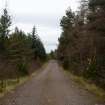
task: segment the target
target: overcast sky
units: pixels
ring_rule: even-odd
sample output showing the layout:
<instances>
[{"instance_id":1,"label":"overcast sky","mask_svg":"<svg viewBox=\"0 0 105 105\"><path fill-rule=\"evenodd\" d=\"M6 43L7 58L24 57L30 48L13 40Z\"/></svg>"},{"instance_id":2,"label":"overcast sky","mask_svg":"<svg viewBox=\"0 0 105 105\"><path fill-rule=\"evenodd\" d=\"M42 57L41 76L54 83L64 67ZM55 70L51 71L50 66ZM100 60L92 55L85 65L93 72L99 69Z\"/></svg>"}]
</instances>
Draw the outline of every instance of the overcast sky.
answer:
<instances>
[{"instance_id":1,"label":"overcast sky","mask_svg":"<svg viewBox=\"0 0 105 105\"><path fill-rule=\"evenodd\" d=\"M8 4L9 11L13 21L12 25L13 29L16 25L17 26L21 29L26 32L31 32L33 25L35 25L37 29L37 32L43 42L47 52L49 52L57 48L58 40L59 35L60 37L61 32L59 24L61 19L64 14L65 16L65 11L68 7L72 6L70 7L75 11L77 9L78 5L78 0L7 0ZM0 12L1 14L2 10L5 6L5 0L0 0Z\"/></svg>"}]
</instances>

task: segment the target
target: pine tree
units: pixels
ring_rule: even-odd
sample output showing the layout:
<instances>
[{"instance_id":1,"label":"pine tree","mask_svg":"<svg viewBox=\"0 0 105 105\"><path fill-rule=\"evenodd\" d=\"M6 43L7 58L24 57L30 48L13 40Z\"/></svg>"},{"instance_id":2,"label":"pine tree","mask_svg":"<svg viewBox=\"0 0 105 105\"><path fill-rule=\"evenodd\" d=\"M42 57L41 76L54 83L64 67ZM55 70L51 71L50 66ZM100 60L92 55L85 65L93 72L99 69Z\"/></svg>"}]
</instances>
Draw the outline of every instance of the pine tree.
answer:
<instances>
[{"instance_id":1,"label":"pine tree","mask_svg":"<svg viewBox=\"0 0 105 105\"><path fill-rule=\"evenodd\" d=\"M11 18L8 14L8 12L6 8L3 10L3 14L0 19L0 50L1 52L5 50L6 49L5 46L6 41L8 37L9 31L10 31L9 28L11 25Z\"/></svg>"},{"instance_id":2,"label":"pine tree","mask_svg":"<svg viewBox=\"0 0 105 105\"><path fill-rule=\"evenodd\" d=\"M32 36L31 34L32 38L32 48L34 53L34 57L35 59L39 59L39 58L43 60L44 59L46 58L46 54L45 49L41 41L36 33L36 29L34 25L32 32Z\"/></svg>"}]
</instances>

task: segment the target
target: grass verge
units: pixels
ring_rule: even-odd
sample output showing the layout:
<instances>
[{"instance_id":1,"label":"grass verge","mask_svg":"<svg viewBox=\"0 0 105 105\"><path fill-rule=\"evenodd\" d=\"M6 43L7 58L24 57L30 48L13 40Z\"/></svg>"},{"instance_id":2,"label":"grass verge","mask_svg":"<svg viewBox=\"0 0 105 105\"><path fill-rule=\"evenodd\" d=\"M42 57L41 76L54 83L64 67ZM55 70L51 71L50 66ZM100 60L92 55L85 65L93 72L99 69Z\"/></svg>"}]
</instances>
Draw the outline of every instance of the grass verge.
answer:
<instances>
[{"instance_id":1,"label":"grass verge","mask_svg":"<svg viewBox=\"0 0 105 105\"><path fill-rule=\"evenodd\" d=\"M70 72L65 70L66 73L69 74L70 78L77 83L83 87L85 88L83 89L85 89L99 97L101 99L105 101L105 90L104 90L101 88L92 83L89 83L89 80L86 79L82 77L78 76L75 75Z\"/></svg>"},{"instance_id":2,"label":"grass verge","mask_svg":"<svg viewBox=\"0 0 105 105\"><path fill-rule=\"evenodd\" d=\"M4 87L6 88L1 91L3 92L0 92L0 98L3 97L6 93L10 92L16 88L18 86L22 84L26 81L28 80L28 76L24 76L26 77L21 77L18 79L11 79L5 80L6 87Z\"/></svg>"},{"instance_id":3,"label":"grass verge","mask_svg":"<svg viewBox=\"0 0 105 105\"><path fill-rule=\"evenodd\" d=\"M5 86L5 90L4 88L2 92L0 92L0 98L4 96L5 96L5 94L9 93L7 92L12 92L16 87L22 85L23 84L34 77L34 75L35 77L37 73L35 72L33 73L32 74L32 75L21 77L17 79L11 79L5 80L6 88ZM38 71L43 70L47 65L49 63L46 63L42 65L42 67L38 68L40 69L35 71Z\"/></svg>"}]
</instances>

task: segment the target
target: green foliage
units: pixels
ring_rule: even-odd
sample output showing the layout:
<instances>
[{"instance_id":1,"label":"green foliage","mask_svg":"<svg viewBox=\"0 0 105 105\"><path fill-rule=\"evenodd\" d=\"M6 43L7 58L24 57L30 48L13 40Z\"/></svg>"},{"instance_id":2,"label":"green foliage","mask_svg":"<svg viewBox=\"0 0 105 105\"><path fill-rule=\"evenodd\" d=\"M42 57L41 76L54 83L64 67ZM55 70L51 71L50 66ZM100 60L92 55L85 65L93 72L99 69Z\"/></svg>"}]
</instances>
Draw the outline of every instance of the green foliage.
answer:
<instances>
[{"instance_id":1,"label":"green foliage","mask_svg":"<svg viewBox=\"0 0 105 105\"><path fill-rule=\"evenodd\" d=\"M4 9L3 12L3 14L0 18L0 52L4 51L6 48L5 47L6 41L8 37L9 32L9 28L11 25L11 18L8 14L8 13L7 9Z\"/></svg>"},{"instance_id":2,"label":"green foliage","mask_svg":"<svg viewBox=\"0 0 105 105\"><path fill-rule=\"evenodd\" d=\"M57 51L55 50L54 52L53 50L47 55L48 57L47 56L48 60L55 59L57 59Z\"/></svg>"},{"instance_id":3,"label":"green foliage","mask_svg":"<svg viewBox=\"0 0 105 105\"><path fill-rule=\"evenodd\" d=\"M97 9L95 8L100 7L104 9L105 7L105 0L89 0L89 7L92 9Z\"/></svg>"},{"instance_id":4,"label":"green foliage","mask_svg":"<svg viewBox=\"0 0 105 105\"><path fill-rule=\"evenodd\" d=\"M81 0L80 10L76 13L74 14L70 9L66 11L66 15L61 19L61 23L60 24L62 28L62 33L60 38L59 39L59 44L57 52L57 55L59 60L63 65L63 67L69 69L73 71L73 73L81 75L91 80L100 86L103 86L101 87L105 88L105 46L105 5L105 0Z\"/></svg>"},{"instance_id":5,"label":"green foliage","mask_svg":"<svg viewBox=\"0 0 105 105\"><path fill-rule=\"evenodd\" d=\"M63 63L64 70L65 69L69 69L69 60L68 59L64 59L62 63Z\"/></svg>"},{"instance_id":6,"label":"green foliage","mask_svg":"<svg viewBox=\"0 0 105 105\"><path fill-rule=\"evenodd\" d=\"M20 75L24 75L23 76L28 74L28 69L27 71L28 67L27 69L27 64L22 62L17 65L18 71L22 74Z\"/></svg>"},{"instance_id":7,"label":"green foliage","mask_svg":"<svg viewBox=\"0 0 105 105\"><path fill-rule=\"evenodd\" d=\"M93 60L94 61L90 60L88 66L86 67L88 67L86 71L87 72L83 72L86 73L83 75L87 78L91 79L92 80L96 80L97 76L97 71L96 73L97 67L96 62L97 61Z\"/></svg>"},{"instance_id":8,"label":"green foliage","mask_svg":"<svg viewBox=\"0 0 105 105\"><path fill-rule=\"evenodd\" d=\"M29 66L33 61L37 62L41 62L46 60L46 52L44 47L43 44L40 39L36 33L36 28L34 27L33 26L32 33L27 34L21 30L16 27L14 31L10 35L9 32L10 32L9 27L10 27L12 22L11 23L11 18L8 14L8 13L7 9L4 9L3 13L0 18L0 62L3 63L3 66L13 66L14 71L11 72L14 73L10 76L4 76L9 74L7 73L11 71L12 70L7 70L3 75L1 71L0 74L1 78L4 79L4 77L10 77L11 79L12 75L16 75L12 77L19 77L21 75L27 75L29 72ZM0 69L1 70L5 68ZM1 62L2 61L4 62Z\"/></svg>"},{"instance_id":9,"label":"green foliage","mask_svg":"<svg viewBox=\"0 0 105 105\"><path fill-rule=\"evenodd\" d=\"M41 60L45 60L46 58L46 52L44 47L41 41L37 35L36 32L35 26L34 26L32 31L32 35L30 37L32 40L32 48L34 53L34 57L35 59L40 58Z\"/></svg>"},{"instance_id":10,"label":"green foliage","mask_svg":"<svg viewBox=\"0 0 105 105\"><path fill-rule=\"evenodd\" d=\"M35 28L33 28L33 35L30 34L26 35L23 31L19 30L16 26L15 31L15 32L11 34L9 38L8 51L8 56L10 60L10 62L15 63L13 64L17 64L17 68L19 72L20 71L23 74L27 74L28 72L28 64L32 59L37 60L37 59L42 60L44 60L46 56L45 50L42 43L38 37L37 39L37 36L35 34Z\"/></svg>"},{"instance_id":11,"label":"green foliage","mask_svg":"<svg viewBox=\"0 0 105 105\"><path fill-rule=\"evenodd\" d=\"M4 91L5 87L4 83L5 85L4 80L1 80L0 83L0 93L2 93Z\"/></svg>"}]
</instances>

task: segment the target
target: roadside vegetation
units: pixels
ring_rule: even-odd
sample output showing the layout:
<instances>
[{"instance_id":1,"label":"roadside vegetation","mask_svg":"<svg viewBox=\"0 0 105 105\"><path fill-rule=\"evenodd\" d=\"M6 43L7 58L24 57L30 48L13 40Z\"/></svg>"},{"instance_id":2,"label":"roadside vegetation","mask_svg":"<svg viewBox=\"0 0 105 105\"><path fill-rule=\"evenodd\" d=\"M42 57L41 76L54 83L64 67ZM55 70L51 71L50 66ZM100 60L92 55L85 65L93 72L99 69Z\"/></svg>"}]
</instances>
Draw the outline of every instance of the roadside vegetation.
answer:
<instances>
[{"instance_id":1,"label":"roadside vegetation","mask_svg":"<svg viewBox=\"0 0 105 105\"><path fill-rule=\"evenodd\" d=\"M81 0L79 10L78 8L77 12L73 12L70 8L67 9L66 14L66 15L62 17L60 24L60 25L62 28L62 33L60 38L59 39L59 44L58 48L57 53L58 60L62 63L63 67L72 73L85 79L89 81L89 83L94 84L99 87L105 89L105 0ZM95 86L91 86L92 89Z\"/></svg>"},{"instance_id":2,"label":"roadside vegetation","mask_svg":"<svg viewBox=\"0 0 105 105\"><path fill-rule=\"evenodd\" d=\"M42 42L37 34L35 26L33 26L32 32L28 33L26 33L17 27L13 30L15 31L11 31L10 28L12 26L12 22L11 17L8 13L8 10L5 8L3 11L2 15L0 17L0 93L5 91L6 89L7 88L13 84L21 83L22 80L31 74L43 64L46 60L46 52Z\"/></svg>"},{"instance_id":3,"label":"roadside vegetation","mask_svg":"<svg viewBox=\"0 0 105 105\"><path fill-rule=\"evenodd\" d=\"M23 78L22 75L19 79L13 78L15 79L8 79L4 81L6 82L1 85L0 86L4 87L1 87L0 88L0 99L2 97L9 92L11 92L18 86L19 86L27 81L29 78L28 76L24 76ZM4 85L6 85L4 86L3 85Z\"/></svg>"},{"instance_id":4,"label":"roadside vegetation","mask_svg":"<svg viewBox=\"0 0 105 105\"><path fill-rule=\"evenodd\" d=\"M100 100L101 102L101 100L105 100L105 90L99 87L87 79L82 76L79 76L75 75L72 73L66 70L65 69L65 73L68 74L69 77L75 82L79 85L80 85L80 88L82 85L83 89L84 89L90 92L91 93L92 93L97 96Z\"/></svg>"},{"instance_id":5,"label":"roadside vegetation","mask_svg":"<svg viewBox=\"0 0 105 105\"><path fill-rule=\"evenodd\" d=\"M48 60L52 60L53 59L57 60L57 50L53 51L52 51L48 54L47 55Z\"/></svg>"}]
</instances>

